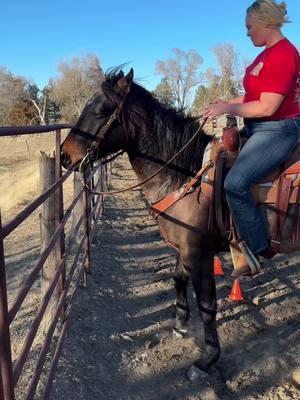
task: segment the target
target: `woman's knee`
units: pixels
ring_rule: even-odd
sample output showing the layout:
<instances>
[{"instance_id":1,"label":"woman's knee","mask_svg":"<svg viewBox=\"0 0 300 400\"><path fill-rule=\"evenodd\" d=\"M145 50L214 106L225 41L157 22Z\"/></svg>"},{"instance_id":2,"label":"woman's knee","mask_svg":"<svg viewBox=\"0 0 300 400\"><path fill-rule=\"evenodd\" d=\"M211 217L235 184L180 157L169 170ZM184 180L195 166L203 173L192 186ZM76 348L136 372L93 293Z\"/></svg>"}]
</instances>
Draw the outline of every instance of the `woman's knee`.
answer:
<instances>
[{"instance_id":1,"label":"woman's knee","mask_svg":"<svg viewBox=\"0 0 300 400\"><path fill-rule=\"evenodd\" d=\"M245 184L241 178L237 173L233 173L233 170L230 170L225 179L224 183L224 187L225 191L227 194L234 193L239 193L245 190Z\"/></svg>"}]
</instances>

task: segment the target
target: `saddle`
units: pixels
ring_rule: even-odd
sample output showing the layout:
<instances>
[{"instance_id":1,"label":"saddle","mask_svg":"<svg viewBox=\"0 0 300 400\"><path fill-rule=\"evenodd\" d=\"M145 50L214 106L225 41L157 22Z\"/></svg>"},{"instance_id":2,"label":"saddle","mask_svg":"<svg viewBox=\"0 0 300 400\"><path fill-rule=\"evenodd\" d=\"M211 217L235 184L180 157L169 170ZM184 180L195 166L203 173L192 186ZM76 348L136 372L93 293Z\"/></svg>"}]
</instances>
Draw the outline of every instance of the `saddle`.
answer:
<instances>
[{"instance_id":1,"label":"saddle","mask_svg":"<svg viewBox=\"0 0 300 400\"><path fill-rule=\"evenodd\" d=\"M214 137L205 150L202 167L192 179L181 188L163 198L150 206L156 218L171 206L194 190L199 184L201 192L209 199L210 208L208 222L208 230L213 231L217 226L222 236L234 242L238 241L225 198L223 187L224 180L246 140L237 128L235 118L228 118L226 127L220 137ZM289 253L300 249L300 143L298 143L287 161L279 168L274 171L251 189L258 207L262 207L266 216L267 226L274 253ZM241 251L245 254L245 248Z\"/></svg>"},{"instance_id":2,"label":"saddle","mask_svg":"<svg viewBox=\"0 0 300 400\"><path fill-rule=\"evenodd\" d=\"M277 252L286 253L292 252L300 249L300 143L298 143L287 161L279 168L275 170L260 182L254 185L251 189L256 203L258 207L262 207L266 217L267 226L274 254ZM209 158L214 161L214 167L210 170L202 178L201 189L204 194L212 199L211 205L214 209L213 213L215 217L215 221L222 235L228 237L228 232L234 233L234 229L232 223L228 210L225 204L225 197L223 191L223 183L226 175L230 169L239 153L246 139L241 136L239 131L236 126L227 126L223 131L221 137L213 139L209 153ZM233 238L236 239L236 234L232 234Z\"/></svg>"}]
</instances>

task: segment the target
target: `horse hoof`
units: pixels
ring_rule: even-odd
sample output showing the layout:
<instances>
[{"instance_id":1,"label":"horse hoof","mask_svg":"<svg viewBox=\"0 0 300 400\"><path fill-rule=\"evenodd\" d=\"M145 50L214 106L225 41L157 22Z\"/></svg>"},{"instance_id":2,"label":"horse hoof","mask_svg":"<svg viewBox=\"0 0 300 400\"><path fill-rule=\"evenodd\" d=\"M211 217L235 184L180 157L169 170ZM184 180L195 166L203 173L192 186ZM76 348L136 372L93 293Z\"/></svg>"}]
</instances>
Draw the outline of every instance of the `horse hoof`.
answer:
<instances>
[{"instance_id":1,"label":"horse hoof","mask_svg":"<svg viewBox=\"0 0 300 400\"><path fill-rule=\"evenodd\" d=\"M186 329L179 329L174 326L173 329L173 333L174 337L178 338L182 338L187 336L188 330Z\"/></svg>"},{"instance_id":2,"label":"horse hoof","mask_svg":"<svg viewBox=\"0 0 300 400\"><path fill-rule=\"evenodd\" d=\"M194 365L192 365L188 371L186 375L187 379L190 381L197 381L202 380L208 377L209 374L206 372L198 368Z\"/></svg>"}]
</instances>

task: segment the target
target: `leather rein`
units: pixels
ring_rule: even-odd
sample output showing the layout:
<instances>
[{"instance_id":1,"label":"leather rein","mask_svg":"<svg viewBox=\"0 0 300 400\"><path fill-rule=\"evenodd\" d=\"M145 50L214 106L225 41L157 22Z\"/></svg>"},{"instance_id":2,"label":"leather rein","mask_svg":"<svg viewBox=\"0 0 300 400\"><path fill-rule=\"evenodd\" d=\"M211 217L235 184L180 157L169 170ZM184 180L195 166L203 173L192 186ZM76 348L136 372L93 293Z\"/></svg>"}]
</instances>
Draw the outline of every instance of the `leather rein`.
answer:
<instances>
[{"instance_id":1,"label":"leather rein","mask_svg":"<svg viewBox=\"0 0 300 400\"><path fill-rule=\"evenodd\" d=\"M188 142L165 163L164 165L151 175L142 181L132 186L122 189L114 191L92 191L87 183L85 171L83 170L83 166L88 164L90 161L90 156L97 152L98 152L101 141L105 136L108 131L114 122L118 119L122 122L125 134L126 140L126 147L128 147L129 137L124 115L123 107L126 100L127 96L130 91L130 84L126 90L125 95L123 99L109 118L107 122L103 125L97 133L95 137L94 141L90 147L88 148L86 156L82 160L79 165L79 171L83 178L83 185L91 194L96 195L109 195L113 196L117 194L132 190L143 185L148 182L169 166L193 141L201 130L202 130L208 118L204 119ZM123 150L118 153L109 159L104 161L102 164L106 164L124 153L126 151ZM204 166L205 170L211 166L211 161Z\"/></svg>"}]
</instances>

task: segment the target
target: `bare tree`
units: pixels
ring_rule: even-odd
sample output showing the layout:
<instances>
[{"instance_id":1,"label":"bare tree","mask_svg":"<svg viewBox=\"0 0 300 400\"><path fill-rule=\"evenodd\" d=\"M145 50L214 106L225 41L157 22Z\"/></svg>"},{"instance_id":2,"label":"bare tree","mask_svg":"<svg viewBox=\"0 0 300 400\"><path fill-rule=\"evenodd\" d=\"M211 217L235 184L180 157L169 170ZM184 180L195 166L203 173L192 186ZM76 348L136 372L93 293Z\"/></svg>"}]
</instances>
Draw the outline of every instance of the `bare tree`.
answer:
<instances>
[{"instance_id":1,"label":"bare tree","mask_svg":"<svg viewBox=\"0 0 300 400\"><path fill-rule=\"evenodd\" d=\"M235 80L236 82L235 76L237 61L237 56L235 52L234 48L232 44L225 43L214 47L213 51L217 59L219 69L220 77L220 93L221 97L227 100L235 95Z\"/></svg>"},{"instance_id":2,"label":"bare tree","mask_svg":"<svg viewBox=\"0 0 300 400\"><path fill-rule=\"evenodd\" d=\"M51 94L51 99L59 103L61 108L60 110L61 116L64 121L75 122L81 113L82 110L87 101L97 89L103 80L103 74L97 55L89 55L81 58L76 57L71 60L71 62L64 62L59 65L58 69L61 75L59 78L51 80L52 89Z\"/></svg>"},{"instance_id":3,"label":"bare tree","mask_svg":"<svg viewBox=\"0 0 300 400\"><path fill-rule=\"evenodd\" d=\"M46 109L47 97L45 96L44 95L42 107L33 99L30 99L36 110L35 117L35 119L39 121L41 125L46 125Z\"/></svg>"},{"instance_id":4,"label":"bare tree","mask_svg":"<svg viewBox=\"0 0 300 400\"><path fill-rule=\"evenodd\" d=\"M30 123L32 124L47 125L47 107L46 109L47 101L47 96L45 96L44 90L40 90L35 83L32 82L27 85L26 90L26 95L25 100L30 104L31 112L31 119Z\"/></svg>"},{"instance_id":5,"label":"bare tree","mask_svg":"<svg viewBox=\"0 0 300 400\"><path fill-rule=\"evenodd\" d=\"M176 106L180 109L185 109L189 102L189 97L192 88L199 84L201 80L201 76L199 72L199 67L203 61L202 57L198 54L196 50L192 49L186 52L177 48L173 48L174 57L167 60L166 61L158 60L156 64L156 72L162 76L168 84L175 99Z\"/></svg>"}]
</instances>

